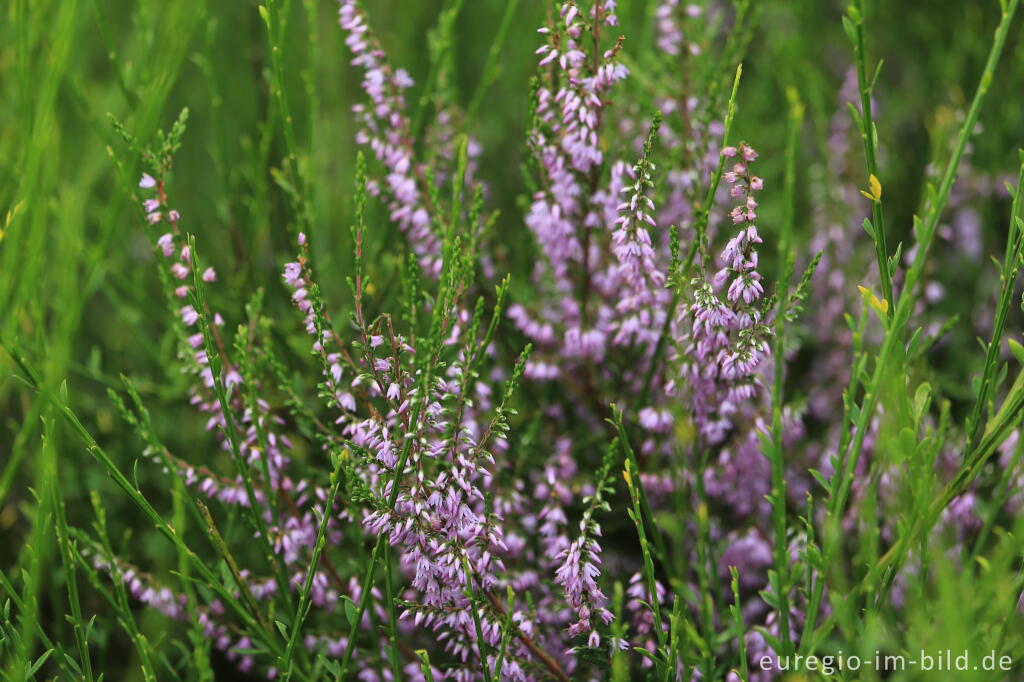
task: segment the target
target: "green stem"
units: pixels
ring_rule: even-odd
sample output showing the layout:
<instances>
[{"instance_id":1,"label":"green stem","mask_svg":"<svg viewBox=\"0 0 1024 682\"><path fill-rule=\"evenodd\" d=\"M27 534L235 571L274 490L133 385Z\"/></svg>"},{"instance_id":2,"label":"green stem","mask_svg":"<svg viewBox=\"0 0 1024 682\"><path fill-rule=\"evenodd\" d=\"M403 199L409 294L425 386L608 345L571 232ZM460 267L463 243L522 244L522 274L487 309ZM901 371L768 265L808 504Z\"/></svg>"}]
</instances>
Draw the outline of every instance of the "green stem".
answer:
<instances>
[{"instance_id":1,"label":"green stem","mask_svg":"<svg viewBox=\"0 0 1024 682\"><path fill-rule=\"evenodd\" d=\"M58 472L56 468L51 471L54 478L53 491L54 495L53 506L55 510L57 523L56 528L58 545L60 550L62 565L64 569L69 604L71 611L71 621L83 671L83 678L90 681L94 679L88 645L88 628L83 620L77 584L77 566L74 559L77 549L69 535L62 492L59 483ZM52 449L53 420L51 416L44 421L45 436L44 449Z\"/></svg>"},{"instance_id":2,"label":"green stem","mask_svg":"<svg viewBox=\"0 0 1024 682\"><path fill-rule=\"evenodd\" d=\"M653 561L644 528L644 521L637 487L639 473L630 460L626 460L624 475L632 502L632 507L629 514L634 522L640 543L644 566L644 572L648 594L648 606L654 617L655 623L653 627L658 643L658 651L661 665L668 666L667 658L668 648L661 614Z\"/></svg>"},{"instance_id":3,"label":"green stem","mask_svg":"<svg viewBox=\"0 0 1024 682\"><path fill-rule=\"evenodd\" d=\"M286 159L292 179L293 190L288 193L298 221L299 231L308 230L312 225L312 218L308 193L308 188L299 159L299 147L294 128L294 122L284 87L284 79L283 49L287 24L287 12L278 9L278 0L267 0L266 6L260 6L259 10L267 29L271 59L271 89L280 114L286 147L288 153Z\"/></svg>"},{"instance_id":4,"label":"green stem","mask_svg":"<svg viewBox=\"0 0 1024 682\"><path fill-rule=\"evenodd\" d=\"M945 169L938 193L924 222L917 225L918 246L913 264L906 274L904 289L889 325L859 413L855 423L856 430L839 481L840 486L832 507L833 516L845 506L869 424L879 401L881 385L889 370L889 363L901 343L915 303L914 290L921 280L938 222L947 202L963 152L976 122L983 102L989 88L1019 0L1011 0L1003 13L986 66L966 119L960 131L954 152Z\"/></svg>"},{"instance_id":5,"label":"green stem","mask_svg":"<svg viewBox=\"0 0 1024 682\"><path fill-rule=\"evenodd\" d=\"M330 519L332 518L335 500L342 479L341 472L343 457L339 454L334 454L335 461L330 480L330 489L322 512L309 567L300 593L298 606L293 621L284 656L279 659L279 668L282 674L282 682L289 680L292 673L292 659L302 629L302 625L309 611L313 581L326 544L326 535Z\"/></svg>"},{"instance_id":6,"label":"green stem","mask_svg":"<svg viewBox=\"0 0 1024 682\"><path fill-rule=\"evenodd\" d=\"M466 119L466 133L475 121L487 91L497 78L501 70L498 61L508 33L509 28L518 8L519 0L507 0L505 4L505 11L488 53L481 77L467 110Z\"/></svg>"},{"instance_id":7,"label":"green stem","mask_svg":"<svg viewBox=\"0 0 1024 682\"><path fill-rule=\"evenodd\" d=\"M389 649L390 661L395 681L403 678L397 642L399 634L397 622L398 621L395 600L390 547L388 544L385 548L383 560L385 568L385 596L387 601L386 608L388 617L389 639L390 637Z\"/></svg>"},{"instance_id":8,"label":"green stem","mask_svg":"<svg viewBox=\"0 0 1024 682\"><path fill-rule=\"evenodd\" d=\"M513 617L514 613L514 591L510 584L507 588L507 599L506 618L504 624L501 645L496 659L492 677L494 679L500 680L503 662L507 649L509 643L513 635L514 629Z\"/></svg>"},{"instance_id":9,"label":"green stem","mask_svg":"<svg viewBox=\"0 0 1024 682\"><path fill-rule=\"evenodd\" d=\"M481 670L484 678L484 682L491 682L491 673L485 653L485 645L479 607L480 603L473 585L472 577L473 573L466 555L463 551L462 561L466 582L465 590L474 624Z\"/></svg>"},{"instance_id":10,"label":"green stem","mask_svg":"<svg viewBox=\"0 0 1024 682\"><path fill-rule=\"evenodd\" d=\"M879 172L877 161L877 131L874 123L871 102L874 83L867 80L863 0L856 0L851 7L848 26L853 29L851 39L853 44L861 106L859 120L869 176L878 182ZM895 305L893 295L892 280L889 268L883 206L880 194L871 199L874 241L877 262L884 300L889 302L888 311L891 318Z\"/></svg>"},{"instance_id":11,"label":"green stem","mask_svg":"<svg viewBox=\"0 0 1024 682\"><path fill-rule=\"evenodd\" d=\"M687 261L691 263L698 252L702 259L701 268L706 267L708 259L707 228L714 201L724 170L725 156L720 154L717 166L703 203L696 207L697 213L695 224L695 237L688 256ZM742 63L737 66L733 84L727 108L722 144L723 149L729 145L731 129L735 113L735 104L743 68Z\"/></svg>"},{"instance_id":12,"label":"green stem","mask_svg":"<svg viewBox=\"0 0 1024 682\"><path fill-rule=\"evenodd\" d=\"M76 679L80 676L75 665L59 643L52 642L40 624L38 619L33 617L26 620L26 625L32 628L34 633L48 650L53 650L56 655L56 660L61 670L67 675L67 679ZM20 612L24 613L26 605L8 579L4 572L0 569L0 587L7 595L10 600ZM14 666L14 660L10 664Z\"/></svg>"},{"instance_id":13,"label":"green stem","mask_svg":"<svg viewBox=\"0 0 1024 682\"><path fill-rule=\"evenodd\" d=\"M778 301L776 310L773 353L774 361L774 374L772 388L772 445L769 452L771 468L771 490L769 496L772 512L774 543L774 571L772 588L778 607L783 655L792 653L792 643L789 624L789 612L790 562L787 533L787 490L783 436L783 409L784 405L786 317L794 259L794 254L791 246L795 209L796 147L803 120L803 104L798 100L795 90L789 90L790 108L784 186L784 217L780 234L778 253Z\"/></svg>"},{"instance_id":14,"label":"green stem","mask_svg":"<svg viewBox=\"0 0 1024 682\"><path fill-rule=\"evenodd\" d=\"M79 439L88 453L100 463L113 481L167 540L188 560L192 567L202 578L205 584L245 625L252 636L266 646L271 653L279 655L283 650L279 641L260 624L257 614L252 613L222 585L219 577L208 564L189 547L179 533L171 526L123 473L106 451L102 449L65 401L41 385L37 374L26 358L12 348L3 346L25 375L26 382L54 406Z\"/></svg>"},{"instance_id":15,"label":"green stem","mask_svg":"<svg viewBox=\"0 0 1024 682\"><path fill-rule=\"evenodd\" d=\"M658 555L659 560L670 572L669 556L660 532L655 523L653 513L648 501L642 482L639 477L640 469L636 455L630 444L624 425L622 411L612 404L612 423L618 432L619 438L628 460L637 476L633 484L636 488L644 519L650 525L654 548Z\"/></svg>"},{"instance_id":16,"label":"green stem","mask_svg":"<svg viewBox=\"0 0 1024 682\"><path fill-rule=\"evenodd\" d=\"M847 438L848 430L844 429L843 439L848 441L848 445L840 450L839 460L831 481L828 518L832 530L827 530L823 539L824 562L827 566L834 558L839 546L838 526L840 515L845 505L862 450L865 436L878 404L883 380L892 370L889 365L898 348L902 347L905 328L913 311L915 300L914 291L920 282L939 220L947 203L965 147L973 130L1002 52L1019 0L1009 0L1003 11L984 70L964 123L959 133L953 153L944 170L938 191L923 222L915 218L915 229L918 245L913 263L906 274L903 292L886 327L885 336L863 398L852 420L853 438ZM801 644L802 651L809 651L813 646L809 636L824 591L825 580L819 578L809 601L808 615ZM891 549L880 561L885 562L890 558ZM852 376L854 382L859 372L855 371Z\"/></svg>"},{"instance_id":17,"label":"green stem","mask_svg":"<svg viewBox=\"0 0 1024 682\"><path fill-rule=\"evenodd\" d=\"M1022 242L1020 224L1022 197L1024 193L1024 152L1021 152L1022 160L1016 189L1011 208L1004 261L1000 270L1001 293L995 313L992 335L986 349L986 359L982 377L972 412L968 422L967 453L976 447L981 434L981 426L983 413L988 404L991 392L995 388L992 384L1001 363L999 355L1005 324L1014 293L1016 281L1021 265Z\"/></svg>"},{"instance_id":18,"label":"green stem","mask_svg":"<svg viewBox=\"0 0 1024 682\"><path fill-rule=\"evenodd\" d=\"M344 680L353 655L356 649L356 635L357 629L368 604L376 572L376 568L387 537L386 532L381 532L378 536L372 551L369 563L366 569L361 588L360 597L355 617L350 624L348 641L342 661L339 679ZM389 513L393 511L398 497L401 478L410 454L413 438L409 437L404 440L402 450L391 480L391 491L386 504L386 508ZM414 426L418 422L420 411L421 401L417 401L414 405L410 417L409 424Z\"/></svg>"},{"instance_id":19,"label":"green stem","mask_svg":"<svg viewBox=\"0 0 1024 682\"><path fill-rule=\"evenodd\" d=\"M260 510L253 481L252 470L242 452L242 439L235 420L235 412L229 400L222 372L223 364L229 362L219 350L211 320L195 238L189 235L188 241L192 263L195 309L198 313L199 326L203 336L208 365L211 374L213 389L218 401L224 423L223 427L238 474L242 480L249 503L243 506L246 517L261 540L261 549L278 585L278 594L282 600L286 600L288 581L274 548L266 523ZM257 404L253 404L252 418L258 433L262 430ZM273 500L268 498L265 503L270 507L274 506Z\"/></svg>"}]
</instances>

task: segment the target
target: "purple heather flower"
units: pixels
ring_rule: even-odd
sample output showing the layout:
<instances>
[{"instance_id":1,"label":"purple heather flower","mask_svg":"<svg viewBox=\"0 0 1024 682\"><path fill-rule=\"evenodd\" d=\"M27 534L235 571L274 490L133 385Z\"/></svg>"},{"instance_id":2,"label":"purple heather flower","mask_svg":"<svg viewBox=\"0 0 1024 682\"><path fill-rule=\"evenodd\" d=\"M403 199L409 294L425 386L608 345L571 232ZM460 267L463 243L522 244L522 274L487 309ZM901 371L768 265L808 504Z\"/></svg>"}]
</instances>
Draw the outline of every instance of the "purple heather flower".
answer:
<instances>
[{"instance_id":1,"label":"purple heather flower","mask_svg":"<svg viewBox=\"0 0 1024 682\"><path fill-rule=\"evenodd\" d=\"M165 233L158 239L157 244L164 256L169 257L173 255L175 249L173 239L173 235L169 233Z\"/></svg>"},{"instance_id":2,"label":"purple heather flower","mask_svg":"<svg viewBox=\"0 0 1024 682\"><path fill-rule=\"evenodd\" d=\"M723 156L741 158L723 178L740 191L730 193L741 201L731 213L733 222L741 225L739 233L727 243L720 256L721 268L710 282L702 278L694 279L694 302L691 306L692 326L690 343L686 350L688 360L684 368L693 390L692 404L699 432L711 445L722 441L732 425L732 418L741 405L753 397L760 383L757 372L769 350L766 342L771 330L762 322L763 312L759 304L764 292L761 276L757 271L758 259L756 245L762 242L753 223L756 218L756 203L752 193L762 185L759 178L750 174L748 164L757 158L757 153L744 143L737 148L727 147L722 152ZM722 300L716 292L728 283L726 301Z\"/></svg>"},{"instance_id":3,"label":"purple heather flower","mask_svg":"<svg viewBox=\"0 0 1024 682\"><path fill-rule=\"evenodd\" d=\"M419 187L412 146L410 127L403 91L412 86L412 80L404 69L394 71L388 63L355 0L340 0L339 23L348 36L345 42L354 56L351 63L364 69L362 85L370 100L370 106L359 104L352 107L361 126L357 136L357 142L370 148L374 155L387 168L386 183L390 196L388 203L390 218L399 224L425 273L436 278L441 272L440 243L435 233Z\"/></svg>"},{"instance_id":4,"label":"purple heather flower","mask_svg":"<svg viewBox=\"0 0 1024 682\"><path fill-rule=\"evenodd\" d=\"M648 406L639 410L638 415L638 421L643 428L649 431L657 433L668 433L671 429L674 423L674 419L670 411L666 409L658 409Z\"/></svg>"},{"instance_id":5,"label":"purple heather flower","mask_svg":"<svg viewBox=\"0 0 1024 682\"><path fill-rule=\"evenodd\" d=\"M591 636L595 635L593 616L597 617L605 624L609 623L613 617L610 611L602 606L607 600L595 581L600 574L600 546L595 540L584 533L558 556L562 563L555 573L554 582L564 587L567 603L577 612L578 620L569 627L569 635L574 636L589 632ZM595 525L590 533L601 530Z\"/></svg>"},{"instance_id":6,"label":"purple heather flower","mask_svg":"<svg viewBox=\"0 0 1024 682\"><path fill-rule=\"evenodd\" d=\"M139 188L148 189L155 187L157 183L155 179L147 173L143 173L140 180L138 184Z\"/></svg>"},{"instance_id":7,"label":"purple heather flower","mask_svg":"<svg viewBox=\"0 0 1024 682\"><path fill-rule=\"evenodd\" d=\"M199 320L199 316L196 310L191 305L183 306L180 311L182 320L187 326L192 326Z\"/></svg>"},{"instance_id":8,"label":"purple heather flower","mask_svg":"<svg viewBox=\"0 0 1024 682\"><path fill-rule=\"evenodd\" d=\"M621 192L628 198L616 208L622 213L616 220L616 227L612 236L612 250L618 262L618 273L625 285L616 307L623 317L618 326L615 341L619 345L629 340L640 340L652 345L658 341L663 325L666 305L670 296L665 287L666 278L656 262L657 257L648 228L657 226L654 219L655 205L649 195L654 188L651 173L655 168L649 159L653 130L645 146L644 154L632 170L633 184L622 188Z\"/></svg>"}]
</instances>

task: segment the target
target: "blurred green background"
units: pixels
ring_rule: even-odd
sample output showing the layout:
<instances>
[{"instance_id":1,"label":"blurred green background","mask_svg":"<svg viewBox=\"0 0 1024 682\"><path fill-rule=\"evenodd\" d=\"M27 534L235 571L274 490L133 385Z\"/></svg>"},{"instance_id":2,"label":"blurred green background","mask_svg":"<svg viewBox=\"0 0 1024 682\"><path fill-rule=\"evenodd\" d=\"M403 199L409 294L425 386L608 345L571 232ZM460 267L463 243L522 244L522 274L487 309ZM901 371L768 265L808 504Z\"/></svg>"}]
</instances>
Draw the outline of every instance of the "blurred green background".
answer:
<instances>
[{"instance_id":1,"label":"blurred green background","mask_svg":"<svg viewBox=\"0 0 1024 682\"><path fill-rule=\"evenodd\" d=\"M114 459L129 471L141 445L121 421L105 393L123 372L135 379L171 450L217 467L222 456L203 432L204 419L187 405L187 378L177 371L167 312L134 190L141 167L107 119L110 112L145 142L189 107L188 131L174 167L170 195L188 230L196 234L205 261L216 266L222 283L210 289L217 307L236 320L250 294L265 286L269 310L291 320L286 293L278 284L280 267L291 255L286 199L273 178L286 152L270 93L268 41L255 1L6 0L0 13L0 339L19 342L52 387L67 379L72 405ZM948 149L955 116L976 85L998 14L997 2L933 0L868 1L868 61L885 58L876 97L891 244L909 237L910 216L921 204L923 170L936 151ZM287 91L313 196L317 267L332 308L346 306L344 278L351 259L348 228L355 152L351 106L363 99L331 0L281 2L289 21L284 64ZM843 77L853 61L839 22L845 3L822 0L771 0L760 3L762 14L745 62L736 130L761 151L767 188L780 187L787 86L795 86L809 109L799 151L800 187L797 233L808 242L814 230L806 170L820 160ZM149 527L138 526L134 511L72 437L58 430L51 459L40 449L43 403L16 381L9 357L0 353L0 566L9 575L35 561L49 573L40 581L40 614L56 637L63 636L64 595L52 540L43 532L30 554L24 548L35 521L35 497L51 464L57 469L71 524L89 524L88 492L101 491L116 538L131 530L134 558L146 568L162 565L169 550ZM528 296L529 240L518 199L524 192L520 163L537 34L549 7L545 0L522 0L501 58L502 73L486 99L475 133L483 147L479 175L488 182L488 206L502 210L497 225L499 267L515 273L514 295ZM1013 172L1024 133L1024 58L1017 21L982 118L970 163L984 172ZM371 0L363 5L395 66L407 68L417 83L408 96L413 102L429 68L428 43L442 0ZM456 27L454 86L463 103L471 97L504 8L502 0L467 1ZM624 49L635 69L643 69L641 37L649 34L654 0L620 0ZM96 665L118 680L133 669L116 628L100 624L96 635L112 645L94 652ZM1000 254L1005 231L1005 203L994 199L986 212L983 253ZM371 229L368 260L384 283L400 252ZM950 311L968 315L975 300L970 274L942 303ZM163 503L160 473L143 463L137 470L141 485ZM148 611L142 626L155 639L169 626L163 618ZM781 213L777 202L765 201L763 221L769 225ZM964 360L950 356L950 376L965 376ZM86 589L85 611L103 613L103 607ZM310 362L295 345L295 364Z\"/></svg>"}]
</instances>

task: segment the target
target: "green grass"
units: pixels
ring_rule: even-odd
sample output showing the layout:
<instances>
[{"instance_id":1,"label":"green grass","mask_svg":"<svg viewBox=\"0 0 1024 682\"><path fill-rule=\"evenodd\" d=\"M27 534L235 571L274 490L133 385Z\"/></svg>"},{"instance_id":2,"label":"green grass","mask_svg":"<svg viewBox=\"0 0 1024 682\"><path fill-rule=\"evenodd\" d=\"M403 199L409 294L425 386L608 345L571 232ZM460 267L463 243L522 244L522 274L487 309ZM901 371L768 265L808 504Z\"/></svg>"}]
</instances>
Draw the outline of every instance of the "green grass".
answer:
<instances>
[{"instance_id":1,"label":"green grass","mask_svg":"<svg viewBox=\"0 0 1024 682\"><path fill-rule=\"evenodd\" d=\"M261 518L231 513L219 521L224 543L203 544L202 511L141 454L144 445L106 392L126 393L150 445L192 455L205 421L186 402L187 381L172 359L176 341L133 190L142 167L139 154L123 141L108 114L146 144L188 107L189 129L173 167L173 203L190 222L203 263L215 264L223 282L207 293L235 326L246 321L243 303L259 290L271 319L293 316L278 273L300 229L312 234L321 288L336 321L351 313L346 278L355 268L350 232L356 160L350 105L362 99L331 1L270 0L262 12L255 2L79 0L12 0L0 9L0 339L32 368L30 373L0 352L0 537L1 603L13 604L5 630L15 656L0 660L0 675L17 678L38 659L41 677L123 680L162 679L185 656L195 656L194 679L228 679L235 673L188 624L171 623L130 603L122 586L100 578L78 555L88 537L102 537L105 557L130 549L134 562L189 590L188 574L221 585L210 557L231 558L227 548L261 530ZM974 169L1017 177L1024 126L1024 53L1019 15L997 34L997 2L859 1L850 28L856 61L842 25L845 6L819 0L761 2L728 132L734 139L749 139L762 152L766 187L789 189L763 209L763 222L790 235L770 261L787 283L811 257L812 169L820 166L844 71L855 63L865 104L872 81L880 105L874 120L863 118L866 155L850 173L868 191L870 174L880 178L884 194L871 205L875 258L884 265L900 244L922 243L896 290L885 276L878 297L890 303L882 319L862 310L867 330L846 418L857 434L845 439L829 498L820 569L857 596L848 609L836 602L829 622L808 624L800 647L829 646L833 628L868 652L891 635L876 596L889 589L887 568L905 563L941 509L927 499L946 501L987 468L999 439L1019 424L1018 412L999 413L1005 369L1004 337L1019 336L1022 320L1013 283L1020 264L1019 200L991 199L982 206L981 253L1000 256L1000 286L987 262L971 268L935 309L969 316L978 304L996 310L997 326L979 353L970 324L960 324L926 364L906 352L917 286L937 269L963 265L935 237L966 146ZM523 219L522 132L527 125L529 83L545 2L466 2L445 29L442 0L380 0L365 4L393 61L409 69L417 84L408 100L419 108L423 85L447 89L470 110L491 207L499 209L493 246L499 271L513 273L509 299L528 298L531 258ZM856 572L845 565L839 519L848 499L866 427L878 406L899 417L886 443L909 429L916 443L890 455L908 466L937 457L940 439L915 408L935 396L934 413L969 422L966 442L957 444L968 471L947 488L937 484L908 492L907 533L892 548L858 547ZM925 606L908 596L904 648L959 646L979 624L998 622L1019 571L1021 528L993 513L986 521L991 548L961 572L937 559L937 592ZM396 276L404 261L380 207L368 208L363 267L378 289L373 312L403 300ZM306 601L285 601L286 638L253 607L225 591L223 599L288 669L295 656L301 671L316 665L299 645ZM626 52L639 83L647 76L640 39L650 8L646 0L621 0ZM671 560L650 510L635 474L631 512L641 539L662 562ZM774 528L782 536L802 522L785 513L782 442L773 445ZM269 332L290 365L318 372L296 335L276 327ZM665 660L694 625L677 609L657 648ZM984 642L1018 652L1024 650L1018 630L985 631ZM431 53L449 51L450 72L443 83L431 78ZM806 576L788 571L772 578L779 600ZM236 452L203 455L214 470L231 471ZM365 585L373 583L384 548L380 541L366 564ZM945 170L930 190L920 179L932 161ZM709 76L727 100L732 72ZM316 448L299 444L298 458L317 462ZM1019 381L1004 400L1022 401ZM786 563L786 546L778 544L775 563ZM789 338L779 323L777 354ZM828 601L820 579L810 593ZM621 422L620 446L632 453ZM644 579L654 581L654 564L648 561ZM255 552L274 564L269 546ZM499 52L493 36L508 30ZM875 62L886 61L873 82Z\"/></svg>"}]
</instances>

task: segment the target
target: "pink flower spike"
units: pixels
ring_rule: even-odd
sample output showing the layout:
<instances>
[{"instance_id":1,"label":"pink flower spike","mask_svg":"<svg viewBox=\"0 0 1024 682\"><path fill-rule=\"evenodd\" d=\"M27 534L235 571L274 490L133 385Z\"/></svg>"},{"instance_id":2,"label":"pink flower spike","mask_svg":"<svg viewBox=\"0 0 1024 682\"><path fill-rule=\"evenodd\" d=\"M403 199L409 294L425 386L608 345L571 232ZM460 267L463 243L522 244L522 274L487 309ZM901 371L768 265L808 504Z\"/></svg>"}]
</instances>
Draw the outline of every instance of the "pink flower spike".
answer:
<instances>
[{"instance_id":1,"label":"pink flower spike","mask_svg":"<svg viewBox=\"0 0 1024 682\"><path fill-rule=\"evenodd\" d=\"M173 223L179 222L180 218L180 213L176 210L171 210L168 214L168 220Z\"/></svg>"},{"instance_id":2,"label":"pink flower spike","mask_svg":"<svg viewBox=\"0 0 1024 682\"><path fill-rule=\"evenodd\" d=\"M145 189L149 189L155 187L157 183L155 179L147 173L144 173L141 178L139 182L139 187Z\"/></svg>"},{"instance_id":3,"label":"pink flower spike","mask_svg":"<svg viewBox=\"0 0 1024 682\"><path fill-rule=\"evenodd\" d=\"M307 239L305 233L301 232L300 232L298 236L298 243L301 247L307 243Z\"/></svg>"},{"instance_id":4,"label":"pink flower spike","mask_svg":"<svg viewBox=\"0 0 1024 682\"><path fill-rule=\"evenodd\" d=\"M217 279L216 270L212 267L207 267L202 274L202 280L205 282L215 282Z\"/></svg>"}]
</instances>

